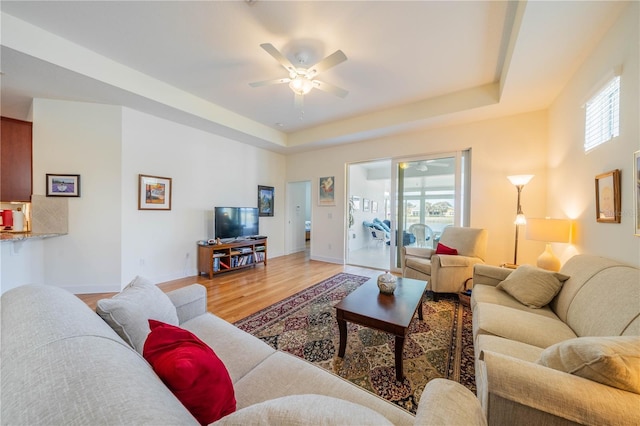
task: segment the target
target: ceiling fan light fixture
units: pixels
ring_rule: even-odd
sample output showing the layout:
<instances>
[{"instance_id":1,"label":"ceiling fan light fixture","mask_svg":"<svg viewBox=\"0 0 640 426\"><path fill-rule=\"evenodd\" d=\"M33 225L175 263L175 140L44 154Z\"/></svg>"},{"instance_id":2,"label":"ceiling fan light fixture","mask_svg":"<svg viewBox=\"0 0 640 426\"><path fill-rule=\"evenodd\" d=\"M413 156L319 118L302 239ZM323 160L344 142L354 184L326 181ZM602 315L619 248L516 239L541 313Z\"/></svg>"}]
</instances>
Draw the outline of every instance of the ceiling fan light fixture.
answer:
<instances>
[{"instance_id":1,"label":"ceiling fan light fixture","mask_svg":"<svg viewBox=\"0 0 640 426\"><path fill-rule=\"evenodd\" d=\"M304 76L302 75L298 75L290 81L289 86L294 93L301 95L305 95L309 93L313 87L313 82Z\"/></svg>"}]
</instances>

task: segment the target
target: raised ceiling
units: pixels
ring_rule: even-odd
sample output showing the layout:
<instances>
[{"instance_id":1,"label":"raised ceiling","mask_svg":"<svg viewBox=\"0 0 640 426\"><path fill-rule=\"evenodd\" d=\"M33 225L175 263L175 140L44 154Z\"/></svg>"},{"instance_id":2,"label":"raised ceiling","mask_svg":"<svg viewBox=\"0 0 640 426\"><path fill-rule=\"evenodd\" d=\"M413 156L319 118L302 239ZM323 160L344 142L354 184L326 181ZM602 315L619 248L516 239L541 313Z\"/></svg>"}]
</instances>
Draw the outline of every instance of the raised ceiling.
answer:
<instances>
[{"instance_id":1,"label":"raised ceiling","mask_svg":"<svg viewBox=\"0 0 640 426\"><path fill-rule=\"evenodd\" d=\"M433 126L546 109L625 6L625 2L571 1L502 2L498 1L281 2L273 1L86 1L1 1L2 16L1 43L1 115L26 120L34 97L121 105L279 152L289 152L354 141ZM303 110L294 107L294 95L286 85L251 88L249 82L287 76L283 68L259 46L270 42L292 61L303 56L308 66L340 48L349 60L323 73L321 79L350 91L345 99L316 90L305 96Z\"/></svg>"}]
</instances>

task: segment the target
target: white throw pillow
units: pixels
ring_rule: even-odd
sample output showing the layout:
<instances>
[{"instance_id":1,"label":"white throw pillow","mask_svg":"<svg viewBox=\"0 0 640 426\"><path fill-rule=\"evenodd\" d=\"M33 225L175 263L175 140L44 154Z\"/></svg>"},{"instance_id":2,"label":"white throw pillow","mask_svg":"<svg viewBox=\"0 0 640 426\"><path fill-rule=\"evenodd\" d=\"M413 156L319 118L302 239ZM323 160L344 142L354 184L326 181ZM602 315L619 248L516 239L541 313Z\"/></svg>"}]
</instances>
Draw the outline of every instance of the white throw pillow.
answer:
<instances>
[{"instance_id":1,"label":"white throw pillow","mask_svg":"<svg viewBox=\"0 0 640 426\"><path fill-rule=\"evenodd\" d=\"M176 326L179 325L176 309L167 295L155 285L144 278L137 277L120 292L110 299L102 299L97 302L96 312L116 331L121 338L142 354L144 343L150 331L148 320L152 319Z\"/></svg>"},{"instance_id":2,"label":"white throw pillow","mask_svg":"<svg viewBox=\"0 0 640 426\"><path fill-rule=\"evenodd\" d=\"M318 425L393 425L390 421L381 414L364 406L332 397L321 395L302 394L283 397L266 401L243 408L213 423L213 425L261 425L268 426L297 425L301 426Z\"/></svg>"},{"instance_id":3,"label":"white throw pillow","mask_svg":"<svg viewBox=\"0 0 640 426\"><path fill-rule=\"evenodd\" d=\"M532 308L540 308L547 305L556 295L561 289L563 284L569 277L560 273L549 271L530 265L522 265L515 270L504 280L498 284L496 288L503 290L509 294L521 303Z\"/></svg>"},{"instance_id":4,"label":"white throw pillow","mask_svg":"<svg viewBox=\"0 0 640 426\"><path fill-rule=\"evenodd\" d=\"M553 345L544 350L536 363L610 386L640 394L640 336L616 336L614 337L581 337L567 340Z\"/></svg>"}]
</instances>

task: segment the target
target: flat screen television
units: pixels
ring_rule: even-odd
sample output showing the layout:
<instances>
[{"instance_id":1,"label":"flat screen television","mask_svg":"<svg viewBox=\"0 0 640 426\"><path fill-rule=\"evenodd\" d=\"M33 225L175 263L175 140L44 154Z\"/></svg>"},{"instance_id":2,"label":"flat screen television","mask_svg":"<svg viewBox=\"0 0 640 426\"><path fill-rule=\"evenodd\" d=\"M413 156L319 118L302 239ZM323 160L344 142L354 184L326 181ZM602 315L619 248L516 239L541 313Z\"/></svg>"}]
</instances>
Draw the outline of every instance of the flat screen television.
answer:
<instances>
[{"instance_id":1,"label":"flat screen television","mask_svg":"<svg viewBox=\"0 0 640 426\"><path fill-rule=\"evenodd\" d=\"M259 219L258 208L248 207L215 207L215 237L225 239L259 235Z\"/></svg>"}]
</instances>

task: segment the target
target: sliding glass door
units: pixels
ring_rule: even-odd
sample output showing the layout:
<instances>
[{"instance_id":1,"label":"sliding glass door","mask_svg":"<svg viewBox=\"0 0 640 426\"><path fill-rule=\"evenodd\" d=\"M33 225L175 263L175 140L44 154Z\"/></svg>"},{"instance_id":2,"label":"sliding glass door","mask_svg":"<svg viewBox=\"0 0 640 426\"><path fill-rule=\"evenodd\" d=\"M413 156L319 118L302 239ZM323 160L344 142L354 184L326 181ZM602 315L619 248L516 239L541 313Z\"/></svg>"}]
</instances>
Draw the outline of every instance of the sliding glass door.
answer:
<instances>
[{"instance_id":1,"label":"sliding glass door","mask_svg":"<svg viewBox=\"0 0 640 426\"><path fill-rule=\"evenodd\" d=\"M395 249L392 258L392 268L399 271L401 264L401 248L405 246L436 248L441 234L447 226L468 226L468 185L470 150L435 156L430 156L399 159L393 162L392 187L396 188L392 204L395 209Z\"/></svg>"},{"instance_id":2,"label":"sliding glass door","mask_svg":"<svg viewBox=\"0 0 640 426\"><path fill-rule=\"evenodd\" d=\"M346 263L384 270L401 271L401 247L408 246L435 248L442 232L447 226L468 226L468 203L470 150L436 155L429 155L349 164L348 169L348 223L346 239Z\"/></svg>"}]
</instances>

